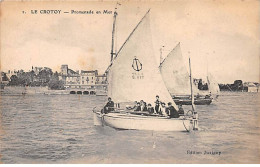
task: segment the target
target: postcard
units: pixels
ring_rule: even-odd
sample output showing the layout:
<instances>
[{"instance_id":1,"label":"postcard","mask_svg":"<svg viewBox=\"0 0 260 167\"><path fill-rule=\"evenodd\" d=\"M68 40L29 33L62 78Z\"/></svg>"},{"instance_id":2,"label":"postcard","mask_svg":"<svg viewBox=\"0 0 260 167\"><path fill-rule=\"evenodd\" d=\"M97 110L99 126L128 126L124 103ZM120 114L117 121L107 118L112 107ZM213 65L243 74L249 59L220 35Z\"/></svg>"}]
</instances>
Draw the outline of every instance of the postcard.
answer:
<instances>
[{"instance_id":1,"label":"postcard","mask_svg":"<svg viewBox=\"0 0 260 167\"><path fill-rule=\"evenodd\" d=\"M1 27L0 60L1 79L0 124L0 162L4 164L119 164L258 164L260 160L259 87L260 24L259 19L259 1L255 0L201 0L144 1L7 1L1 1L0 23Z\"/></svg>"}]
</instances>

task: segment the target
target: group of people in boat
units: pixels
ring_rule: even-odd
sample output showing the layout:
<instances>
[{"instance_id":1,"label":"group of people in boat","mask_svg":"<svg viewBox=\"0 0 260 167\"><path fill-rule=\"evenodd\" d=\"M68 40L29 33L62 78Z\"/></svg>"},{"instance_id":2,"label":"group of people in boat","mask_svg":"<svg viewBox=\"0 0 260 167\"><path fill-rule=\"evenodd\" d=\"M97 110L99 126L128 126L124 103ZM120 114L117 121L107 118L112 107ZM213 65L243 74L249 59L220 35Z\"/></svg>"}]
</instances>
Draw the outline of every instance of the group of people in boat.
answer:
<instances>
[{"instance_id":1,"label":"group of people in boat","mask_svg":"<svg viewBox=\"0 0 260 167\"><path fill-rule=\"evenodd\" d=\"M152 105L150 103L148 104L142 100L139 102L135 101L135 105L132 107L127 107L128 110L132 110L135 112L146 112L151 115L159 115L172 118L178 118L182 115L184 115L184 111L181 104L178 106L178 110L177 110L173 107L171 102L168 102L168 107L166 107L166 104L160 100L158 95L156 96L155 107L152 107ZM110 112L113 111L114 111L114 103L110 97L109 96L107 104L104 107L103 111L105 114Z\"/></svg>"},{"instance_id":2,"label":"group of people in boat","mask_svg":"<svg viewBox=\"0 0 260 167\"><path fill-rule=\"evenodd\" d=\"M158 94L156 97L154 112L154 114L157 114L165 116L169 116L171 118L177 118L181 115L184 115L184 111L181 104L178 106L178 110L177 110L173 107L171 102L168 102L168 107L166 107L166 104L164 102L160 101Z\"/></svg>"}]
</instances>

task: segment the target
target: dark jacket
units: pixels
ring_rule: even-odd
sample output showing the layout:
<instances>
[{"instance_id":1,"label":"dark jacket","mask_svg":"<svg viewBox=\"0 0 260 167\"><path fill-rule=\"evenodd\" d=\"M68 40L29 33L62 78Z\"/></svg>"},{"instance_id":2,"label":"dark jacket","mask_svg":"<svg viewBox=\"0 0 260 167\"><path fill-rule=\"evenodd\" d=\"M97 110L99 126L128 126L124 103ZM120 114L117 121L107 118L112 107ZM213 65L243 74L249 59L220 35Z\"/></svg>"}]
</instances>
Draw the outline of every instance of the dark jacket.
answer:
<instances>
[{"instance_id":1,"label":"dark jacket","mask_svg":"<svg viewBox=\"0 0 260 167\"><path fill-rule=\"evenodd\" d=\"M106 114L107 113L111 111L114 111L114 102L112 101L111 101L107 102L108 103L104 106L104 110Z\"/></svg>"},{"instance_id":2,"label":"dark jacket","mask_svg":"<svg viewBox=\"0 0 260 167\"><path fill-rule=\"evenodd\" d=\"M136 106L135 110L133 111L141 111L141 106Z\"/></svg>"},{"instance_id":3,"label":"dark jacket","mask_svg":"<svg viewBox=\"0 0 260 167\"><path fill-rule=\"evenodd\" d=\"M177 110L172 106L171 106L167 108L167 113L169 114L170 118L179 118L179 114Z\"/></svg>"},{"instance_id":4,"label":"dark jacket","mask_svg":"<svg viewBox=\"0 0 260 167\"><path fill-rule=\"evenodd\" d=\"M148 108L147 111L151 114L155 113L154 112L154 108L152 107L150 108Z\"/></svg>"},{"instance_id":5,"label":"dark jacket","mask_svg":"<svg viewBox=\"0 0 260 167\"><path fill-rule=\"evenodd\" d=\"M179 108L179 109L178 113L182 115L184 115L184 109L183 108Z\"/></svg>"},{"instance_id":6,"label":"dark jacket","mask_svg":"<svg viewBox=\"0 0 260 167\"><path fill-rule=\"evenodd\" d=\"M143 111L148 111L147 106L144 106Z\"/></svg>"},{"instance_id":7,"label":"dark jacket","mask_svg":"<svg viewBox=\"0 0 260 167\"><path fill-rule=\"evenodd\" d=\"M159 106L161 102L158 100L156 100L155 103L156 106Z\"/></svg>"},{"instance_id":8,"label":"dark jacket","mask_svg":"<svg viewBox=\"0 0 260 167\"><path fill-rule=\"evenodd\" d=\"M156 113L160 113L159 109L161 102L158 100L156 100L155 103L155 109Z\"/></svg>"}]
</instances>

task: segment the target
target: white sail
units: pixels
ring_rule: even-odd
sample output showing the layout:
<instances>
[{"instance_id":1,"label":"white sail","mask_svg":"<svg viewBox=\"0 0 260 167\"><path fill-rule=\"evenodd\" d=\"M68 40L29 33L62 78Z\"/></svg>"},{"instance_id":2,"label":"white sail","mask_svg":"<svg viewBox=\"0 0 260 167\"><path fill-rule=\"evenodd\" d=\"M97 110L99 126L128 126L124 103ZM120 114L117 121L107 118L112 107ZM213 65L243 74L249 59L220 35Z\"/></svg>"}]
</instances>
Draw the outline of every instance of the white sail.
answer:
<instances>
[{"instance_id":1,"label":"white sail","mask_svg":"<svg viewBox=\"0 0 260 167\"><path fill-rule=\"evenodd\" d=\"M166 103L170 101L177 110L177 108L164 84L159 70L157 67L153 50L152 40L151 35L150 25L149 10L147 13L139 23L130 35L126 41L120 49L112 64L108 70L108 96L112 98L113 101L117 103L124 102L130 102L144 100L144 101L153 105L156 98L156 94L160 96L160 100Z\"/></svg>"},{"instance_id":2,"label":"white sail","mask_svg":"<svg viewBox=\"0 0 260 167\"><path fill-rule=\"evenodd\" d=\"M180 46L180 42L167 56L164 60L160 65L160 70L165 84L169 91L171 95L190 95L191 89L189 77L189 74L183 60L182 54ZM193 82L193 91L195 95L200 92L199 91L195 84Z\"/></svg>"},{"instance_id":3,"label":"white sail","mask_svg":"<svg viewBox=\"0 0 260 167\"><path fill-rule=\"evenodd\" d=\"M219 87L218 83L216 81L211 73L208 73L207 79L208 81L208 89L210 93L214 95L218 95L220 90Z\"/></svg>"}]
</instances>

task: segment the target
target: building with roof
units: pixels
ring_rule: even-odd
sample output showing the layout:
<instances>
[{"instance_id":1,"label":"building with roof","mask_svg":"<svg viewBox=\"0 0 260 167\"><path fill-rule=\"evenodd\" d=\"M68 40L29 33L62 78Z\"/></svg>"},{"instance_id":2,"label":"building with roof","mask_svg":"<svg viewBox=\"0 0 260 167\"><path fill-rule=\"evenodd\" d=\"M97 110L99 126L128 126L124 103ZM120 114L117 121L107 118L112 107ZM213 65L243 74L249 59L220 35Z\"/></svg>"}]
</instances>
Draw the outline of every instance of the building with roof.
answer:
<instances>
[{"instance_id":1,"label":"building with roof","mask_svg":"<svg viewBox=\"0 0 260 167\"><path fill-rule=\"evenodd\" d=\"M107 87L107 82L106 76L105 74L101 75L98 75L98 71L96 70L86 70L76 71L76 72L71 69L69 69L68 65L62 65L61 68L60 78L63 82L66 89L75 90L90 90L94 91L98 90L102 90L106 91Z\"/></svg>"},{"instance_id":2,"label":"building with roof","mask_svg":"<svg viewBox=\"0 0 260 167\"><path fill-rule=\"evenodd\" d=\"M94 88L96 81L96 76L98 75L98 71L97 70L93 71L87 71L81 70L80 76L81 78L80 83L81 81L81 86L87 88Z\"/></svg>"}]
</instances>

